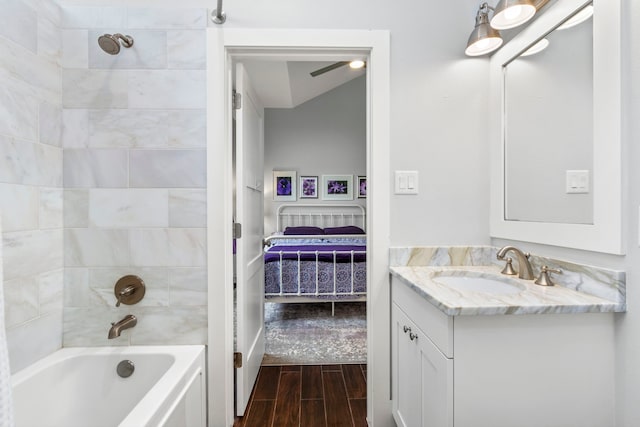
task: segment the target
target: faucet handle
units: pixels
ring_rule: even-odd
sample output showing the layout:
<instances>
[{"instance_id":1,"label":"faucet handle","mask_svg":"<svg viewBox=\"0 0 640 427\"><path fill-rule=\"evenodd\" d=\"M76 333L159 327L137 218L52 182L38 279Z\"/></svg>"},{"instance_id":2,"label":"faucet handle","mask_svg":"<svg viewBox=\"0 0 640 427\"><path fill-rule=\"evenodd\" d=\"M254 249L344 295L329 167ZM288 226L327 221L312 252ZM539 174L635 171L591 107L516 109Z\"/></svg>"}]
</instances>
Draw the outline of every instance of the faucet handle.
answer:
<instances>
[{"instance_id":1,"label":"faucet handle","mask_svg":"<svg viewBox=\"0 0 640 427\"><path fill-rule=\"evenodd\" d=\"M512 263L513 259L510 257L506 257L506 264L501 273L507 275L516 275L517 273L514 269L512 265Z\"/></svg>"},{"instance_id":2,"label":"faucet handle","mask_svg":"<svg viewBox=\"0 0 640 427\"><path fill-rule=\"evenodd\" d=\"M549 276L549 273L562 274L562 270L550 268L544 264L541 269L540 273L538 277L534 282L536 284L542 286L554 286L553 282Z\"/></svg>"},{"instance_id":3,"label":"faucet handle","mask_svg":"<svg viewBox=\"0 0 640 427\"><path fill-rule=\"evenodd\" d=\"M118 307L122 304L130 305L138 302L145 296L145 283L140 277L133 275L128 275L119 279L115 285L114 290L114 294L117 300L116 307Z\"/></svg>"}]
</instances>

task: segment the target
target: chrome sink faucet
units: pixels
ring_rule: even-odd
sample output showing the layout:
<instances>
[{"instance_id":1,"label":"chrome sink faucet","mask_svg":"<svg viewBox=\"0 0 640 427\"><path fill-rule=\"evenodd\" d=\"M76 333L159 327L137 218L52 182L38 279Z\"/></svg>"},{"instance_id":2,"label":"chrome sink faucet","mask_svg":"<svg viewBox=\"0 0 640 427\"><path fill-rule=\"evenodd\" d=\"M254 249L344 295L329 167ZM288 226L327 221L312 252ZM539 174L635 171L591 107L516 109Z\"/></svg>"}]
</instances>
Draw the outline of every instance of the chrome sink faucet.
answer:
<instances>
[{"instance_id":1,"label":"chrome sink faucet","mask_svg":"<svg viewBox=\"0 0 640 427\"><path fill-rule=\"evenodd\" d=\"M519 249L513 246L505 246L497 252L497 259L504 260L508 252L513 252L516 256L518 263L518 277L522 279L529 280L533 280L534 276L531 265L529 261L530 253L524 253Z\"/></svg>"},{"instance_id":2,"label":"chrome sink faucet","mask_svg":"<svg viewBox=\"0 0 640 427\"><path fill-rule=\"evenodd\" d=\"M112 325L109 331L108 335L108 339L112 339L120 336L122 330L128 329L134 327L137 323L137 319L134 315L129 314L119 321L110 325Z\"/></svg>"}]
</instances>

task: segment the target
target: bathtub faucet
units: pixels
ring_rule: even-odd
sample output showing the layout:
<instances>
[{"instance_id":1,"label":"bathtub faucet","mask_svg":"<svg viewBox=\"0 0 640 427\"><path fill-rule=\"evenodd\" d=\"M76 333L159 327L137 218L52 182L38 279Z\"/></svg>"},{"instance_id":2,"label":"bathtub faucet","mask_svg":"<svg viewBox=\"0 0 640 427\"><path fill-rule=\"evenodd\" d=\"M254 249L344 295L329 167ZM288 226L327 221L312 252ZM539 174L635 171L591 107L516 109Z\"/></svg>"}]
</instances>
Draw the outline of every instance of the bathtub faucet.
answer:
<instances>
[{"instance_id":1,"label":"bathtub faucet","mask_svg":"<svg viewBox=\"0 0 640 427\"><path fill-rule=\"evenodd\" d=\"M129 314L119 321L115 323L111 323L111 327L108 334L108 339L112 339L120 336L122 330L128 329L136 326L137 322L137 318L133 315Z\"/></svg>"}]
</instances>

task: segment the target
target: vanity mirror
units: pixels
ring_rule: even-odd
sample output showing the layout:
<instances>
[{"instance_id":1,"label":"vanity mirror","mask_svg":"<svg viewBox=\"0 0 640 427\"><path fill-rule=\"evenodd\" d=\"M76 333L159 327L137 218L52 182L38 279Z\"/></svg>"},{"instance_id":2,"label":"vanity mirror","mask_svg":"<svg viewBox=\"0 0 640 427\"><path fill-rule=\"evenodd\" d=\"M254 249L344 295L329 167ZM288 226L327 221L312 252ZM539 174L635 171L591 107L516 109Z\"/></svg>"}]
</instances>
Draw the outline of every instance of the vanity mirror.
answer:
<instances>
[{"instance_id":1,"label":"vanity mirror","mask_svg":"<svg viewBox=\"0 0 640 427\"><path fill-rule=\"evenodd\" d=\"M594 18L566 30L561 25L593 2L582 0L565 0L551 5L537 20L515 37L491 58L490 136L492 164L491 236L617 254L623 253L621 226L621 146L620 1L593 0ZM548 48L534 55L525 56L528 50L545 39L549 41ZM587 191L577 188L586 182Z\"/></svg>"}]
</instances>

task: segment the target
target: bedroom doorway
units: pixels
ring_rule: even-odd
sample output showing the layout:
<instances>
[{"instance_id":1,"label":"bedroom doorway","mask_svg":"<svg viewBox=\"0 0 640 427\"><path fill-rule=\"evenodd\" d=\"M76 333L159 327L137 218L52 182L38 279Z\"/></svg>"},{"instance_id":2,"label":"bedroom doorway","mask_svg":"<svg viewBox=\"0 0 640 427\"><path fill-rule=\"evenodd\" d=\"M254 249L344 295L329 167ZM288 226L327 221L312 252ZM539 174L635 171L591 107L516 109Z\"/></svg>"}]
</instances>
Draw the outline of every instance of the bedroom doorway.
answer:
<instances>
[{"instance_id":1,"label":"bedroom doorway","mask_svg":"<svg viewBox=\"0 0 640 427\"><path fill-rule=\"evenodd\" d=\"M265 263L265 351L262 365L268 365L366 363L366 205L366 86L366 68L353 68L337 59L323 60L260 60L243 60L265 108L264 182L265 186L264 214L264 232L268 239ZM343 178L345 185L339 188L346 194L327 194L323 189L329 177ZM342 239L334 233L363 233ZM359 250L351 260L348 251ZM273 194L276 188L287 194ZM278 72L284 73L285 78L278 78ZM285 182L285 186L275 186L280 182ZM277 92L272 89L281 84Z\"/></svg>"},{"instance_id":2,"label":"bedroom doorway","mask_svg":"<svg viewBox=\"0 0 640 427\"><path fill-rule=\"evenodd\" d=\"M247 403L260 366L367 364L366 328L366 77L364 68L354 69L348 66L332 69L326 67L343 62L243 58L234 62L235 130L234 152L235 186L235 222L242 225L242 233L236 240L236 304L235 353L242 366L236 370L236 415L241 416L249 410ZM263 261L261 241L264 237L268 249ZM331 70L314 78L314 72L326 69Z\"/></svg>"},{"instance_id":3,"label":"bedroom doorway","mask_svg":"<svg viewBox=\"0 0 640 427\"><path fill-rule=\"evenodd\" d=\"M210 124L209 147L218 147L218 151L208 150L209 189L231 187L231 149L223 143L231 140L231 70L233 64L243 59L261 57L266 58L332 60L351 57L355 52L367 58L366 153L366 173L370 187L376 189L366 201L367 211L376 214L368 216L367 225L369 232L367 258L370 262L368 268L367 328L368 334L368 361L370 368L367 373L368 405L368 420L384 426L390 422L390 402L388 378L389 350L389 305L387 261L389 228L388 101L389 91L389 34L383 31L308 31L248 30L232 29L221 31L209 31L210 74L208 89ZM211 425L230 425L233 415L233 373L227 370L233 354L229 350L233 348L233 300L231 267L233 260L228 249L232 243L231 227L223 226L232 222L232 194L222 189L223 207L220 211L209 210L209 247L210 317L209 326L210 346L208 368L210 391L209 419ZM208 206L219 205L219 196L209 190ZM212 289L219 289L222 293L213 295Z\"/></svg>"}]
</instances>

